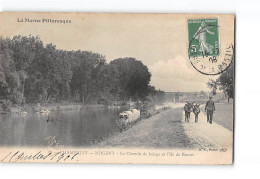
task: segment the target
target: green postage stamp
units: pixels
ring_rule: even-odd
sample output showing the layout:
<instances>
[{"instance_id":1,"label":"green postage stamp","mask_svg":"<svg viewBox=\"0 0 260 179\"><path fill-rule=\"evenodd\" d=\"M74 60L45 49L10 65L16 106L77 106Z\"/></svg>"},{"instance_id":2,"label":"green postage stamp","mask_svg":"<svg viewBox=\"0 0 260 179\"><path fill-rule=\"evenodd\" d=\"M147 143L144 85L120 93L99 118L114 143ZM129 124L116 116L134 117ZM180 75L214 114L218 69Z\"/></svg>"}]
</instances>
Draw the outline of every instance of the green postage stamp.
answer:
<instances>
[{"instance_id":1,"label":"green postage stamp","mask_svg":"<svg viewBox=\"0 0 260 179\"><path fill-rule=\"evenodd\" d=\"M215 57L219 56L219 40L218 23L218 19L191 19L189 20L188 21L188 27L189 47L189 57L195 57L193 58L200 57L209 57L207 56Z\"/></svg>"}]
</instances>

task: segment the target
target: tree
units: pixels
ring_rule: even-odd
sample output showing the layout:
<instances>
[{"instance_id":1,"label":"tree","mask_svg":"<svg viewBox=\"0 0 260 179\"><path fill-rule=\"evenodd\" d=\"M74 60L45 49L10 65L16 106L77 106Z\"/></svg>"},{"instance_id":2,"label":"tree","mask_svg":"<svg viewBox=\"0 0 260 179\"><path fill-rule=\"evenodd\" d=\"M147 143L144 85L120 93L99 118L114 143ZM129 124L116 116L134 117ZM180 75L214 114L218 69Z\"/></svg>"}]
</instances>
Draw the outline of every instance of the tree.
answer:
<instances>
[{"instance_id":1,"label":"tree","mask_svg":"<svg viewBox=\"0 0 260 179\"><path fill-rule=\"evenodd\" d=\"M103 99L110 100L118 100L117 89L117 87L119 75L118 71L115 65L111 64L110 65L106 64L101 67L97 75L97 79L96 85L99 93L99 97Z\"/></svg>"},{"instance_id":2,"label":"tree","mask_svg":"<svg viewBox=\"0 0 260 179\"><path fill-rule=\"evenodd\" d=\"M15 62L13 56L13 52L11 46L11 39L7 38L6 39L0 38L0 52L1 50L0 57L0 63L2 70L2 83L0 87L1 88L0 90L2 93L1 97L4 101L9 100L13 103L18 102L16 101L20 102L20 100L17 100L16 97L20 97L19 90L20 84L20 80L15 67Z\"/></svg>"},{"instance_id":3,"label":"tree","mask_svg":"<svg viewBox=\"0 0 260 179\"><path fill-rule=\"evenodd\" d=\"M1 106L1 102L6 100L7 99L10 92L8 86L7 82L6 81L4 70L0 62L0 108ZM3 59L1 58L0 58L1 60Z\"/></svg>"},{"instance_id":4,"label":"tree","mask_svg":"<svg viewBox=\"0 0 260 179\"><path fill-rule=\"evenodd\" d=\"M150 81L151 75L147 67L140 61L129 57L116 59L108 64L106 61L105 56L100 54L89 51L72 51L58 50L54 44L46 44L45 46L39 36L19 36L12 37L12 39L0 37L0 100L13 105L21 105L25 103L46 103L66 101L84 102L96 102L101 99L112 100L139 100L148 97L152 99L156 95L163 100L163 91L157 91L154 87L150 85Z\"/></svg>"},{"instance_id":5,"label":"tree","mask_svg":"<svg viewBox=\"0 0 260 179\"><path fill-rule=\"evenodd\" d=\"M15 62L15 66L17 71L23 70L27 70L33 60L35 59L36 55L36 49L39 43L41 44L42 43L39 37L39 36L34 37L34 36L29 35L29 37L18 35L19 36L14 36L11 41L11 48L13 52L13 58Z\"/></svg>"},{"instance_id":6,"label":"tree","mask_svg":"<svg viewBox=\"0 0 260 179\"><path fill-rule=\"evenodd\" d=\"M218 81L216 81L212 79L211 79L207 82L207 86L212 90L212 94L215 95L216 95L216 91L218 87Z\"/></svg>"},{"instance_id":7,"label":"tree","mask_svg":"<svg viewBox=\"0 0 260 179\"><path fill-rule=\"evenodd\" d=\"M28 77L27 73L23 70L21 70L17 72L20 80L21 80L22 88L22 96L24 96L25 82Z\"/></svg>"},{"instance_id":8,"label":"tree","mask_svg":"<svg viewBox=\"0 0 260 179\"><path fill-rule=\"evenodd\" d=\"M157 90L156 90L154 95L153 96L155 104L156 103L160 103L158 104L164 103L166 99L165 94L165 92L160 90L161 89Z\"/></svg>"},{"instance_id":9,"label":"tree","mask_svg":"<svg viewBox=\"0 0 260 179\"><path fill-rule=\"evenodd\" d=\"M232 62L231 65L220 75L218 79L214 80L210 79L207 84L208 86L208 87L212 89L213 95L217 94L216 93L217 88L218 88L224 92L228 99L228 103L231 97L232 98L233 98L234 90L234 66Z\"/></svg>"},{"instance_id":10,"label":"tree","mask_svg":"<svg viewBox=\"0 0 260 179\"><path fill-rule=\"evenodd\" d=\"M135 59L136 58L125 57L127 58L122 58L116 59L110 62L110 65L115 65L117 69L119 76L117 88L117 91L120 95L121 99L125 100L134 99L136 100L140 98L140 99L144 99L149 93L149 86L151 75L147 67L142 62Z\"/></svg>"},{"instance_id":11,"label":"tree","mask_svg":"<svg viewBox=\"0 0 260 179\"><path fill-rule=\"evenodd\" d=\"M219 89L225 91L223 92L227 95L228 99L228 103L230 98L233 98L234 92L234 66L232 62L231 64L227 69L227 70L223 72L217 80L217 81L219 85Z\"/></svg>"},{"instance_id":12,"label":"tree","mask_svg":"<svg viewBox=\"0 0 260 179\"><path fill-rule=\"evenodd\" d=\"M206 92L202 90L200 91L200 95L204 96L205 94L206 96Z\"/></svg>"},{"instance_id":13,"label":"tree","mask_svg":"<svg viewBox=\"0 0 260 179\"><path fill-rule=\"evenodd\" d=\"M77 51L72 55L75 61L72 64L72 71L73 73L71 83L71 87L73 94L77 91L79 92L81 101L83 102L88 101L92 96L92 98L96 97L98 93L97 89L97 85L96 85L100 79L98 79L98 74L105 64L105 58L104 56L97 53L90 52L84 51Z\"/></svg>"}]
</instances>

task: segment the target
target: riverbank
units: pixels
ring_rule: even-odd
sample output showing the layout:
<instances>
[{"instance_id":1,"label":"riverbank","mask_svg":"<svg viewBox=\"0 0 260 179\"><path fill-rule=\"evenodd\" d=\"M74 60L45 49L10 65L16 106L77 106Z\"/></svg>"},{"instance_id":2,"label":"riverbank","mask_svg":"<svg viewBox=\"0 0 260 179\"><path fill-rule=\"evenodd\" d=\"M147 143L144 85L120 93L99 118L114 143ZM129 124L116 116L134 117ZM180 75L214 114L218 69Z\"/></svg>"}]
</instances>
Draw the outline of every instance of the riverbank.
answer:
<instances>
[{"instance_id":1,"label":"riverbank","mask_svg":"<svg viewBox=\"0 0 260 179\"><path fill-rule=\"evenodd\" d=\"M234 120L233 111L234 113L233 104L232 102L228 103L226 102L222 102L220 103L215 103L215 106L216 110L213 115L213 122L215 122L220 125L229 130L229 131L233 131ZM203 114L206 115L206 112L204 111L205 105L203 105L201 106Z\"/></svg>"},{"instance_id":2,"label":"riverbank","mask_svg":"<svg viewBox=\"0 0 260 179\"><path fill-rule=\"evenodd\" d=\"M191 118L190 123L185 123L184 120L183 104L180 105L151 117L147 119L142 120L127 130L123 132L116 135L110 137L99 143L94 145L93 147L106 147L110 148L114 147L131 148L163 148L180 149L178 148L187 149L198 149L211 147L215 148L225 147L227 148L232 147L232 132L214 122L211 124L207 123L205 114L201 113L199 116L199 122L195 124L193 112L191 114Z\"/></svg>"},{"instance_id":3,"label":"riverbank","mask_svg":"<svg viewBox=\"0 0 260 179\"><path fill-rule=\"evenodd\" d=\"M217 123L231 131L233 131L234 120L234 116L233 114L234 110L233 107L233 103L229 102L231 103L217 103L215 104L216 108L216 112L215 112L213 120Z\"/></svg>"},{"instance_id":4,"label":"riverbank","mask_svg":"<svg viewBox=\"0 0 260 179\"><path fill-rule=\"evenodd\" d=\"M182 116L183 104L175 104L172 108L146 119L144 119L139 122L131 128L123 132L106 139L98 144L94 145L94 147L128 147L130 148L135 147L158 148L193 148L194 146L193 142L187 137L181 124Z\"/></svg>"},{"instance_id":5,"label":"riverbank","mask_svg":"<svg viewBox=\"0 0 260 179\"><path fill-rule=\"evenodd\" d=\"M41 104L29 105L15 107L11 107L9 112L8 113L43 113L47 113L51 111L55 111L58 110L62 111L69 110L76 110L93 109L104 108L107 106L100 104L83 104L79 103L71 104L65 104L56 103L52 104L47 104L39 105ZM6 112L2 110L2 113L6 113L8 112Z\"/></svg>"}]
</instances>

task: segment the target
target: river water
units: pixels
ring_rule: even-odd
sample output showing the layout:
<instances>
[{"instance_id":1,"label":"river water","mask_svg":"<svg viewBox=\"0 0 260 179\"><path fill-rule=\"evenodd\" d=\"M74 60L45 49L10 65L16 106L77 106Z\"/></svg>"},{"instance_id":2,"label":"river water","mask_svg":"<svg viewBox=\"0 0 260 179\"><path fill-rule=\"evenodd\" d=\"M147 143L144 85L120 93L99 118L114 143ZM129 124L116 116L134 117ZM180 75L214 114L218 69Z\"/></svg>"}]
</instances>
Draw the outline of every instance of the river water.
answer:
<instances>
[{"instance_id":1,"label":"river water","mask_svg":"<svg viewBox=\"0 0 260 179\"><path fill-rule=\"evenodd\" d=\"M33 113L25 115L11 114L0 115L0 146L45 146L52 145L72 147L83 147L91 145L95 141L99 141L119 131L115 121L118 119L118 114L123 110L115 109L101 108L103 109L89 109L65 111L54 111L48 114L38 113Z\"/></svg>"}]
</instances>

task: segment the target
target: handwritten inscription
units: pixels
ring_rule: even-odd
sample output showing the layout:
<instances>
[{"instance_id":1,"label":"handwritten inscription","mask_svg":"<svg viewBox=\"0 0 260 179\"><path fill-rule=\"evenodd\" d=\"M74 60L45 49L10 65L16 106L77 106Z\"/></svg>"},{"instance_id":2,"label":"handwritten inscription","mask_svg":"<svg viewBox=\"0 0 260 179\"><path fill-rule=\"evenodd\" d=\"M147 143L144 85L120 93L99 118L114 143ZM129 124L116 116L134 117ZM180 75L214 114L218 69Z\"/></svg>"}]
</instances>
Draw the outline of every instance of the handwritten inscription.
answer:
<instances>
[{"instance_id":1,"label":"handwritten inscription","mask_svg":"<svg viewBox=\"0 0 260 179\"><path fill-rule=\"evenodd\" d=\"M2 162L6 162L13 163L21 161L23 162L28 161L43 161L48 159L49 160L57 162L64 162L68 160L72 161L76 160L76 157L80 154L78 153L74 153L73 155L67 154L65 154L61 152L54 152L48 151L50 152L45 153L41 151L37 152L33 154L27 154L21 151L16 151L18 152L11 152L6 155L1 161Z\"/></svg>"},{"instance_id":2,"label":"handwritten inscription","mask_svg":"<svg viewBox=\"0 0 260 179\"><path fill-rule=\"evenodd\" d=\"M43 162L45 161L50 162L52 161L58 163L62 163L67 162L69 163L78 162L78 159L82 158L84 156L90 157L93 156L97 156L101 157L108 156L113 156L117 157L121 156L126 157L154 157L158 158L163 157L195 157L195 156L194 152L186 152L188 151L183 152L179 152L167 151L163 152L155 151L154 152L150 151L134 151L136 152L130 151L124 151L102 150L96 150L98 151L93 150L87 151L88 150L82 151L78 150L80 151L62 151L56 152L48 151L40 151L33 153L27 153L23 151L9 152L7 155L3 155L0 159L1 162L7 162L11 163L22 162L29 162L36 161ZM197 151L202 152L227 152L227 148L201 148Z\"/></svg>"}]
</instances>

